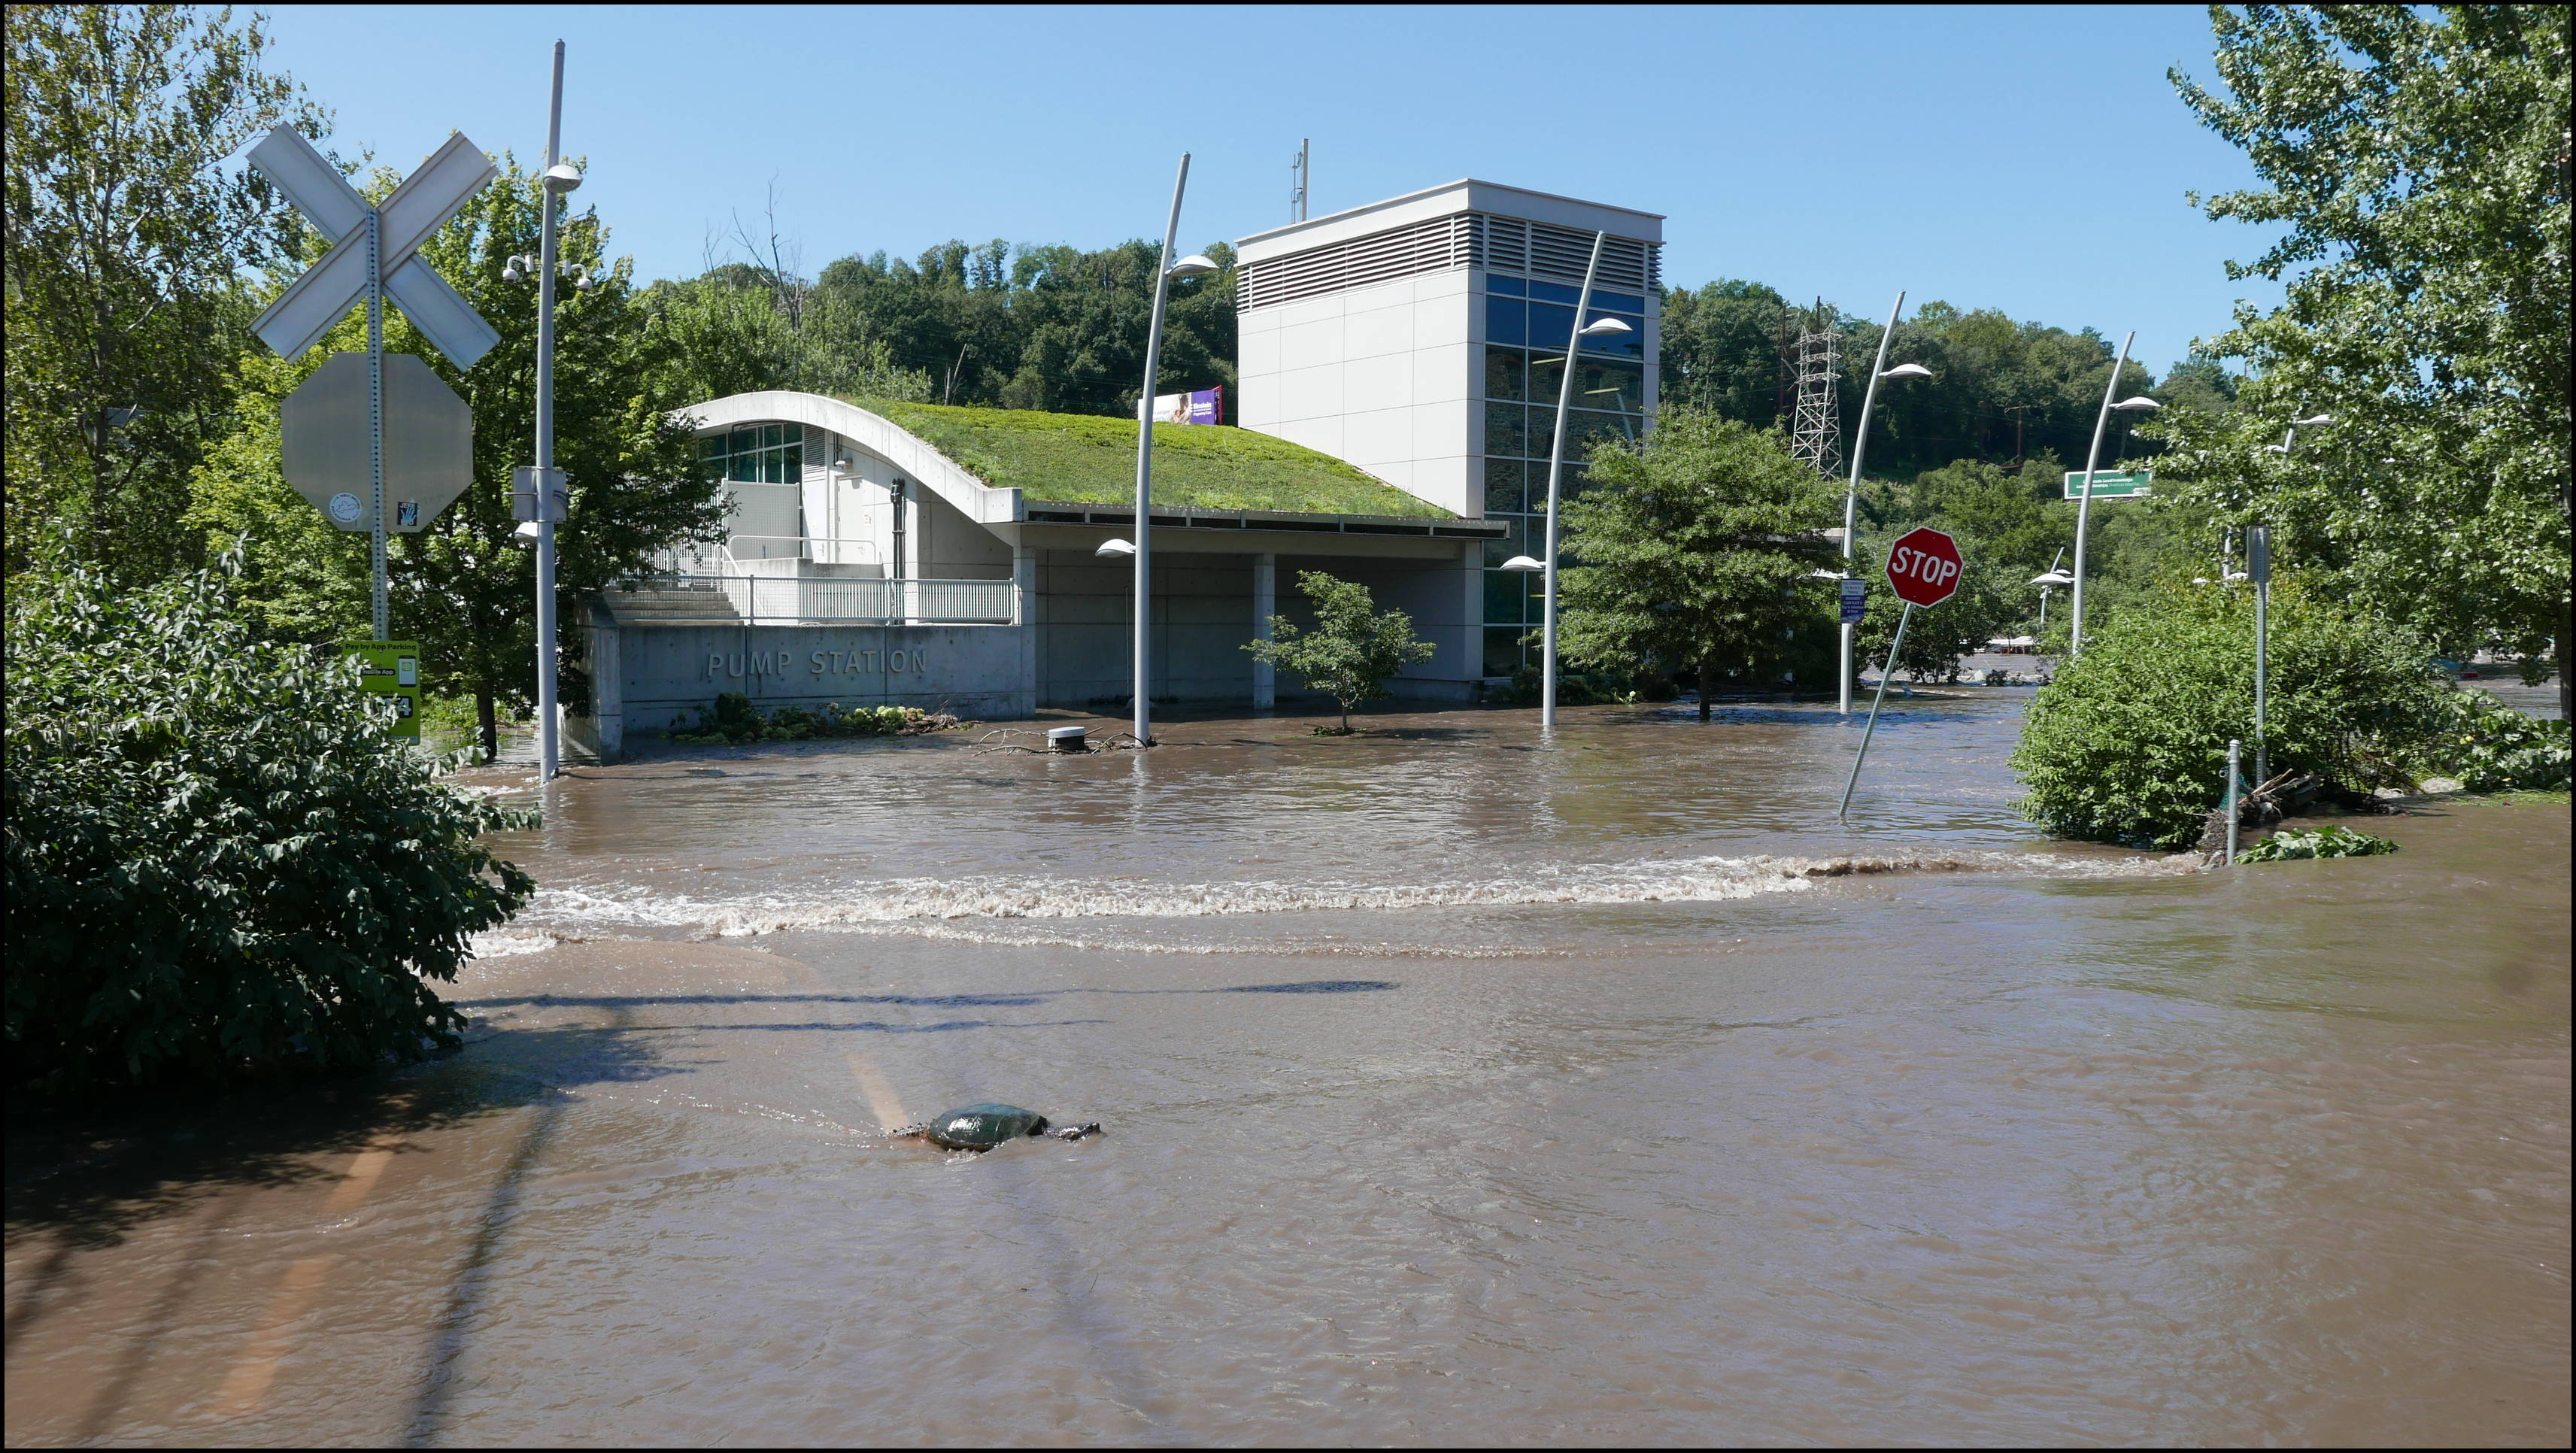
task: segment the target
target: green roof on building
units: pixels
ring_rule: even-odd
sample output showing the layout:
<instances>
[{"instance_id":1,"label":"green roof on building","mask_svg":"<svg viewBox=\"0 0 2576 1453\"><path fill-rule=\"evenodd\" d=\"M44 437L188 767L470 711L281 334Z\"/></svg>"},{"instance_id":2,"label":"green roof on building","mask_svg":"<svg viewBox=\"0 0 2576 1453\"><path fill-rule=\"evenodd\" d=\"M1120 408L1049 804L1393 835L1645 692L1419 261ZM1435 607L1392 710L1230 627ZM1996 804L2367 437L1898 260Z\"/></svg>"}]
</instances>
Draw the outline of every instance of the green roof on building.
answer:
<instances>
[{"instance_id":1,"label":"green roof on building","mask_svg":"<svg viewBox=\"0 0 2576 1453\"><path fill-rule=\"evenodd\" d=\"M918 436L988 486L1020 490L1031 503L1133 504L1135 480L1136 423L1128 418L855 399L854 403ZM1453 514L1320 452L1261 433L1225 425L1161 425L1155 430L1154 504L1177 509L1248 510L1447 520Z\"/></svg>"}]
</instances>

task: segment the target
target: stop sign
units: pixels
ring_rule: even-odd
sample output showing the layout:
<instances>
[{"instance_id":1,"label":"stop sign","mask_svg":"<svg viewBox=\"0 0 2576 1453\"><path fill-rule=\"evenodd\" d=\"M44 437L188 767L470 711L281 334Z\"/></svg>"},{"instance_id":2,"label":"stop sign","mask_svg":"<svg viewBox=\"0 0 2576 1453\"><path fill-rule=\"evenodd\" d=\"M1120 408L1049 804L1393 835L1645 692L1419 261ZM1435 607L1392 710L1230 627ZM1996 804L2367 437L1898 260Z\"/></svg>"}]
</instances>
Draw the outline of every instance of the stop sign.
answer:
<instances>
[{"instance_id":1,"label":"stop sign","mask_svg":"<svg viewBox=\"0 0 2576 1453\"><path fill-rule=\"evenodd\" d=\"M1941 603L1957 590L1963 561L1954 540L1946 533L1927 527L1916 528L1897 540L1887 560L1886 575L1896 595L1913 605L1927 607Z\"/></svg>"}]
</instances>

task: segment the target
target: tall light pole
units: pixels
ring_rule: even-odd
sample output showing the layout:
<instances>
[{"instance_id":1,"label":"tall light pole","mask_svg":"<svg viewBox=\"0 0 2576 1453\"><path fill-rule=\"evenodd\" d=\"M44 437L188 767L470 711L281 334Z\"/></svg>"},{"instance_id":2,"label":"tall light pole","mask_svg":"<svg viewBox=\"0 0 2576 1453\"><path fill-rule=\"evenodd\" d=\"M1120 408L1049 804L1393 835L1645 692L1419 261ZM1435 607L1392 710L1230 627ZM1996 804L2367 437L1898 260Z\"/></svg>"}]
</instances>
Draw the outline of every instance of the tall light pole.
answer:
<instances>
[{"instance_id":1,"label":"tall light pole","mask_svg":"<svg viewBox=\"0 0 2576 1453\"><path fill-rule=\"evenodd\" d=\"M1151 458L1154 424L1154 405L1159 376L1159 350L1170 279L1217 271L1216 265L1204 256L1193 255L1175 264L1173 256L1190 158L1186 152L1180 160L1160 257L1146 348L1139 414L1134 548L1133 733L1140 747L1153 745L1150 725L1151 549Z\"/></svg>"},{"instance_id":2,"label":"tall light pole","mask_svg":"<svg viewBox=\"0 0 2576 1453\"><path fill-rule=\"evenodd\" d=\"M538 475L538 519L536 604L541 780L551 780L561 770L557 700L556 540L552 489L554 460L553 389L554 310L558 244L558 203L582 183L581 173L560 159L560 128L565 44L559 40L554 47L546 165L541 181L542 226L539 265L539 324L536 386L535 459Z\"/></svg>"},{"instance_id":3,"label":"tall light pole","mask_svg":"<svg viewBox=\"0 0 2576 1453\"><path fill-rule=\"evenodd\" d=\"M1628 325L1614 317L1585 321L1607 231L1597 231L1570 330L1552 438L1545 537L1542 643L1542 729L1552 729L1557 722L1557 664L1558 555L1562 468L1566 444L1568 414L1582 338L1628 332Z\"/></svg>"},{"instance_id":4,"label":"tall light pole","mask_svg":"<svg viewBox=\"0 0 2576 1453\"><path fill-rule=\"evenodd\" d=\"M2154 410L2160 407L2155 401L2141 396L2115 402L2120 381L2135 335L2133 329L2125 336L2111 372L2088 451L2074 547L2070 612L2070 658L2080 655L2083 640L2085 609L2085 586L2090 504L2099 455L2111 413L2115 410L2128 411Z\"/></svg>"},{"instance_id":5,"label":"tall light pole","mask_svg":"<svg viewBox=\"0 0 2576 1453\"><path fill-rule=\"evenodd\" d=\"M1880 381L1892 378L1930 377L1930 371L1919 364L1904 364L1893 370L1886 368L1886 358L1906 294L1900 290L1882 335L1855 430L1842 530L1843 577L1849 579L1855 551L1857 485L1862 473L1871 414ZM1847 716L1851 711L1855 663L1855 624L1840 624L1839 711Z\"/></svg>"}]
</instances>

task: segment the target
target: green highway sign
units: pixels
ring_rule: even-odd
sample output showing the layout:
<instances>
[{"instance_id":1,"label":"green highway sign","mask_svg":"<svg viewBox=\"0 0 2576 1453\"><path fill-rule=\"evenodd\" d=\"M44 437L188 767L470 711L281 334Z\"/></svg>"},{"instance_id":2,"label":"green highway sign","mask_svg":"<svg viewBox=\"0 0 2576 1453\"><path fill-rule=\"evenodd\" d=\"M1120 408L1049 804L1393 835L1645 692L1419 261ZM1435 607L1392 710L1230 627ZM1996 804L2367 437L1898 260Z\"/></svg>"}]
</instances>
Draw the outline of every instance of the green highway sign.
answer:
<instances>
[{"instance_id":1,"label":"green highway sign","mask_svg":"<svg viewBox=\"0 0 2576 1453\"><path fill-rule=\"evenodd\" d=\"M343 649L359 662L363 689L371 695L391 695L394 699L398 716L390 731L396 737L418 742L421 734L420 721L419 647L416 642L369 641L348 643Z\"/></svg>"},{"instance_id":2,"label":"green highway sign","mask_svg":"<svg viewBox=\"0 0 2576 1453\"><path fill-rule=\"evenodd\" d=\"M2152 494L2153 471L2096 471L2092 475L2092 498L2110 499L2147 496ZM2084 471L2068 471L2064 478L2065 498L2072 500L2084 498Z\"/></svg>"}]
</instances>

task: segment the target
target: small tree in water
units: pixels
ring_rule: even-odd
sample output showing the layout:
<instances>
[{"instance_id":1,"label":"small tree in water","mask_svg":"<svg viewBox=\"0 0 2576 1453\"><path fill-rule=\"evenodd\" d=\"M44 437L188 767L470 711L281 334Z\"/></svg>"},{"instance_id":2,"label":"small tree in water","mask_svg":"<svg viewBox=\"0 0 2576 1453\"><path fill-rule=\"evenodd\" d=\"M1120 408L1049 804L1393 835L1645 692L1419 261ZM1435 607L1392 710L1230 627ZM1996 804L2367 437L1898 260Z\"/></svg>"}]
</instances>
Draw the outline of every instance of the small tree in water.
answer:
<instances>
[{"instance_id":1,"label":"small tree in water","mask_svg":"<svg viewBox=\"0 0 2576 1453\"><path fill-rule=\"evenodd\" d=\"M1401 610L1375 611L1373 598L1366 586L1315 570L1299 574L1299 588L1316 607L1315 627L1304 631L1281 616L1270 617L1272 640L1247 642L1245 648L1265 663L1285 667L1336 699L1342 712L1338 734L1350 734L1349 711L1357 702L1389 696L1385 683L1406 665L1430 659L1435 645L1415 638L1410 616Z\"/></svg>"},{"instance_id":2,"label":"small tree in water","mask_svg":"<svg viewBox=\"0 0 2576 1453\"><path fill-rule=\"evenodd\" d=\"M1787 451L1779 437L1701 410L1666 410L1655 433L1640 444L1603 446L1589 463L1590 494L1565 509L1566 551L1581 561L1563 572L1561 647L1574 660L1613 666L1656 655L1698 664L1701 717L1709 716L1711 693L1719 673L1756 673L1779 662L1796 627L1830 620L1818 595L1800 591L1803 578L1838 561L1837 548L1820 533L1834 518L1838 492Z\"/></svg>"}]
</instances>

